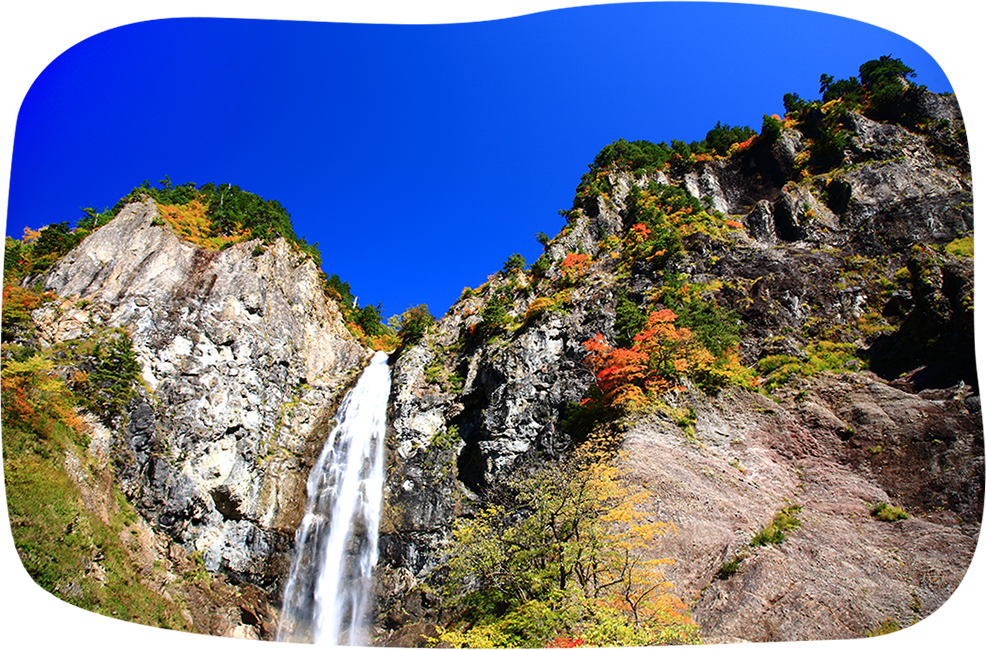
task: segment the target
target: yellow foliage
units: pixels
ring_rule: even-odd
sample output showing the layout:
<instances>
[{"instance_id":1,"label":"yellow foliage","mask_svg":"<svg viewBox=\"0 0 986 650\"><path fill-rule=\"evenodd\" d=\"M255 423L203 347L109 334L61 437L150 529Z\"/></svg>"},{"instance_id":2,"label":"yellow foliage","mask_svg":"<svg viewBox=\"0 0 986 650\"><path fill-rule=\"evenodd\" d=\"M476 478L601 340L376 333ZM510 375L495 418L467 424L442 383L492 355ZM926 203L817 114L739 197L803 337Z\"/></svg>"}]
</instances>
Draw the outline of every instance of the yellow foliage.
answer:
<instances>
[{"instance_id":1,"label":"yellow foliage","mask_svg":"<svg viewBox=\"0 0 986 650\"><path fill-rule=\"evenodd\" d=\"M687 643L697 640L696 629L683 602L671 593L673 585L665 579L661 569L672 560L653 556L661 537L678 532L673 523L653 521L646 506L650 493L630 482L616 465L608 461L612 454L593 444L585 444L566 459L546 465L533 474L515 478L509 486L511 502L489 504L481 513L457 525L446 565L450 569L445 591L454 610L453 625L439 633L441 640L455 647L541 647L559 638L580 637L605 645L628 643L644 645L668 641Z\"/></svg>"},{"instance_id":2,"label":"yellow foliage","mask_svg":"<svg viewBox=\"0 0 986 650\"><path fill-rule=\"evenodd\" d=\"M218 235L213 230L211 222L206 215L208 206L199 199L195 199L183 205L157 205L158 212L161 217L179 237L195 245L208 250L220 250L226 246L250 239L251 233L249 229L240 229L228 235Z\"/></svg>"},{"instance_id":3,"label":"yellow foliage","mask_svg":"<svg viewBox=\"0 0 986 650\"><path fill-rule=\"evenodd\" d=\"M40 235L40 231L31 229L30 227L25 227L23 232L22 243L31 243L38 239Z\"/></svg>"}]
</instances>

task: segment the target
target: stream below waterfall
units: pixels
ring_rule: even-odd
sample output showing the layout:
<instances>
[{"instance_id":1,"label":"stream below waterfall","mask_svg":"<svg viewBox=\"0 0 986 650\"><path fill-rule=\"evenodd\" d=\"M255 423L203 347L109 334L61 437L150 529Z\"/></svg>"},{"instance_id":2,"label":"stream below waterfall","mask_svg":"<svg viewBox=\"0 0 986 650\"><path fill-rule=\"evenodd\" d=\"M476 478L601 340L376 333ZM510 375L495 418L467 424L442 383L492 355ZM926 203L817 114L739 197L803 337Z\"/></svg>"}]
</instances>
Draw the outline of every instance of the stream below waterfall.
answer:
<instances>
[{"instance_id":1,"label":"stream below waterfall","mask_svg":"<svg viewBox=\"0 0 986 650\"><path fill-rule=\"evenodd\" d=\"M285 590L277 640L332 645L366 645L372 571L378 556L378 535L384 478L384 449L387 407L391 381L387 353L377 352L354 386L345 396L336 413L336 423L308 479L306 512L296 535L296 546Z\"/></svg>"}]
</instances>

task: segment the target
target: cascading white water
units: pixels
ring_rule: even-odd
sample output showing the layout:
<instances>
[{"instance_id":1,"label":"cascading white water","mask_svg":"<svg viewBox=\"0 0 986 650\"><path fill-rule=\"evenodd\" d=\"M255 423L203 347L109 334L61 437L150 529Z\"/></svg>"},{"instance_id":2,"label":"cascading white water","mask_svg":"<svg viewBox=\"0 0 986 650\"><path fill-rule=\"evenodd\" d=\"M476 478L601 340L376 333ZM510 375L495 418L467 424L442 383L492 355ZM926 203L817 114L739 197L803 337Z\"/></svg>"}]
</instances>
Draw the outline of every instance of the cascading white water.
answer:
<instances>
[{"instance_id":1,"label":"cascading white water","mask_svg":"<svg viewBox=\"0 0 986 650\"><path fill-rule=\"evenodd\" d=\"M390 371L385 353L377 352L353 389L345 396L336 414L337 424L329 436L308 480L306 513L296 536L296 548L285 592L277 640L334 645L365 645L365 618L370 600L371 575L378 556L377 542L384 476L384 444L387 405L390 389Z\"/></svg>"}]
</instances>

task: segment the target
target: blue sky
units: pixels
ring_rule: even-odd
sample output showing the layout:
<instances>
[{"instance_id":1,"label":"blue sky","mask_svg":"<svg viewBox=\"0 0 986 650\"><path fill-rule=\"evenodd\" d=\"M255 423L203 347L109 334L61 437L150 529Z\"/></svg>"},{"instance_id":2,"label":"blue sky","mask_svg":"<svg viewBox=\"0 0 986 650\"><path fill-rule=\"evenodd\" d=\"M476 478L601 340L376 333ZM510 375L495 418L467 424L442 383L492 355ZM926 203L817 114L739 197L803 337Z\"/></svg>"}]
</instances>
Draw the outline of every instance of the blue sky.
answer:
<instances>
[{"instance_id":1,"label":"blue sky","mask_svg":"<svg viewBox=\"0 0 986 650\"><path fill-rule=\"evenodd\" d=\"M917 81L936 91L952 90L939 65L920 47L884 29L852 20L803 10L749 5L663 2L569 8L483 22L433 25L378 25L232 19L165 19L122 26L96 35L66 50L39 75L23 102L16 126L11 172L7 233L19 237L25 227L79 219L81 206L107 207L144 180L232 183L286 206L300 235L320 246L324 270L349 282L361 303L382 303L386 316L423 302L441 316L466 286L479 286L515 251L532 263L541 252L535 233L555 234L564 223L557 211L569 208L579 179L600 148L616 139L699 140L718 122L759 129L763 114L782 113L784 92L815 99L821 72L840 78L856 75L859 64L888 53L917 70Z\"/></svg>"}]
</instances>

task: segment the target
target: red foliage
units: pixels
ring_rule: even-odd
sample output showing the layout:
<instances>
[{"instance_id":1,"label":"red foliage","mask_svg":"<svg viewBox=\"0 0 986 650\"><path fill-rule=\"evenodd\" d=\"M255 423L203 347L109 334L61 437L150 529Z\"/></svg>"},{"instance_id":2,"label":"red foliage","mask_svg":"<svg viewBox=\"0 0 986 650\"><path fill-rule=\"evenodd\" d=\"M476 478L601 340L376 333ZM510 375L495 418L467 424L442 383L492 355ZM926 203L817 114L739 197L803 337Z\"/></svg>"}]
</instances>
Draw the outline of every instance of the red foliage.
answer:
<instances>
[{"instance_id":1,"label":"red foliage","mask_svg":"<svg viewBox=\"0 0 986 650\"><path fill-rule=\"evenodd\" d=\"M576 277L582 275L585 271L590 258L589 255L576 253L568 253L561 264L564 273L570 277Z\"/></svg>"},{"instance_id":2,"label":"red foliage","mask_svg":"<svg viewBox=\"0 0 986 650\"><path fill-rule=\"evenodd\" d=\"M44 300L52 299L55 295L51 292L39 294L31 290L14 285L4 285L2 296L2 318L4 327L19 322L26 323L30 321L30 315L33 310L39 307Z\"/></svg>"},{"instance_id":3,"label":"red foliage","mask_svg":"<svg viewBox=\"0 0 986 650\"><path fill-rule=\"evenodd\" d=\"M558 637L548 644L547 648L569 648L584 647L584 639L561 636Z\"/></svg>"},{"instance_id":4,"label":"red foliage","mask_svg":"<svg viewBox=\"0 0 986 650\"><path fill-rule=\"evenodd\" d=\"M585 360L596 375L596 384L602 395L604 403L611 406L623 406L642 403L647 400L647 393L659 394L675 388L675 379L689 371L697 357L690 330L673 326L678 315L668 309L662 309L651 313L642 331L636 335L630 348L613 348L600 333L582 344L588 353Z\"/></svg>"}]
</instances>

